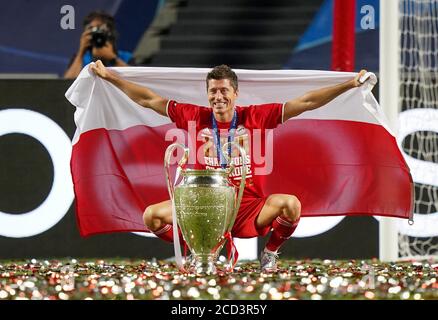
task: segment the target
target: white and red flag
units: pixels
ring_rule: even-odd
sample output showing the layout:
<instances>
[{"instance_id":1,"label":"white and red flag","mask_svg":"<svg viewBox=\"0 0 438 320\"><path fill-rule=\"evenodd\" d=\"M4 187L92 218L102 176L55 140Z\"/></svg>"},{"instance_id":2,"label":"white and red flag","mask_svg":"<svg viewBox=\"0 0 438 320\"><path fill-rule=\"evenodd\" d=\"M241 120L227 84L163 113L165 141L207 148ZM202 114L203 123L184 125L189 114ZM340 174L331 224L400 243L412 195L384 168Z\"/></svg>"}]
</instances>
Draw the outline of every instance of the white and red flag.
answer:
<instances>
[{"instance_id":1,"label":"white and red flag","mask_svg":"<svg viewBox=\"0 0 438 320\"><path fill-rule=\"evenodd\" d=\"M302 216L373 215L408 218L412 215L413 185L409 169L401 154L395 138L387 126L383 112L370 91L377 80L373 77L362 86L348 91L321 108L306 112L285 122L274 130L265 150L273 154L264 158L271 174L264 176L263 194L284 193L297 195L302 204ZM71 168L76 198L76 210L80 231L83 236L99 233L127 231L147 231L142 220L143 211L149 205L168 199L163 163L165 148L175 140L167 134L175 129L175 125L168 118L138 105L112 84L94 75L85 67L66 93L67 99L76 107L75 120L77 128L73 141ZM355 77L354 73L341 72L282 70L271 71L235 70L239 78L239 96L236 103L241 106L274 102L283 103L312 90L341 83ZM176 101L208 106L205 77L210 69L183 68L124 67L111 69L125 79L146 86L162 96Z\"/></svg>"}]
</instances>

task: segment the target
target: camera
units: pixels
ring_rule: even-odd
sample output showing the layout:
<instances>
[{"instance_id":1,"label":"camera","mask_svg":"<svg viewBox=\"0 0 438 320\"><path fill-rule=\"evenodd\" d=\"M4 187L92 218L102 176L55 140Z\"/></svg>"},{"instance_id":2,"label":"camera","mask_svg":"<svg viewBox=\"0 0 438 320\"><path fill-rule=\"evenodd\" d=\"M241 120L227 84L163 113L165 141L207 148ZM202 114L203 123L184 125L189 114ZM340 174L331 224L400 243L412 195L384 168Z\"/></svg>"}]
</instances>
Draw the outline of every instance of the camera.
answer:
<instances>
[{"instance_id":1,"label":"camera","mask_svg":"<svg viewBox=\"0 0 438 320\"><path fill-rule=\"evenodd\" d=\"M104 46L106 42L110 39L112 35L111 34L105 27L92 27L91 30L91 46L98 48L100 48Z\"/></svg>"}]
</instances>

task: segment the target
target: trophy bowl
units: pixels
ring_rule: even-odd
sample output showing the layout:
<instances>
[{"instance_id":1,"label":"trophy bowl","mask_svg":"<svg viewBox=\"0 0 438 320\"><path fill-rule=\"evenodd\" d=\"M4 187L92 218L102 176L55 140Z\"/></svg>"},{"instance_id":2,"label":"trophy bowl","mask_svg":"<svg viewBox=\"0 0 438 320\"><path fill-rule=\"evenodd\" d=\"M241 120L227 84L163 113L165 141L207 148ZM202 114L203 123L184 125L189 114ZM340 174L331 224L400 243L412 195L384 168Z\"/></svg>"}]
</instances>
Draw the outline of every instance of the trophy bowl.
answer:
<instances>
[{"instance_id":1,"label":"trophy bowl","mask_svg":"<svg viewBox=\"0 0 438 320\"><path fill-rule=\"evenodd\" d=\"M183 179L181 183L175 187L174 196L174 202L178 224L189 249L192 255L192 259L190 267L191 271L199 273L216 273L215 263L219 252L222 247L225 240L224 235L227 231L233 219L235 202L235 187L228 182L228 174L226 170L186 170L182 172Z\"/></svg>"},{"instance_id":2,"label":"trophy bowl","mask_svg":"<svg viewBox=\"0 0 438 320\"><path fill-rule=\"evenodd\" d=\"M175 228L179 226L184 239L191 253L191 261L188 271L198 273L216 274L216 265L217 257L227 238L231 241L231 231L240 206L246 179L246 164L242 164L243 168L239 188L235 187L229 178L235 167L231 165L227 168L199 170L195 169L183 169L184 165L188 158L189 150L182 144L174 143L167 148L164 162L167 184L173 207L174 235L176 232ZM170 156L177 147L184 149L184 155L178 165L176 179L173 185L170 179ZM246 160L246 153L238 144L231 142L224 145L224 149L231 145L238 149L242 158ZM176 258L180 242L175 241L174 245ZM179 184L175 185L180 174L182 179ZM230 157L227 163L231 163Z\"/></svg>"}]
</instances>

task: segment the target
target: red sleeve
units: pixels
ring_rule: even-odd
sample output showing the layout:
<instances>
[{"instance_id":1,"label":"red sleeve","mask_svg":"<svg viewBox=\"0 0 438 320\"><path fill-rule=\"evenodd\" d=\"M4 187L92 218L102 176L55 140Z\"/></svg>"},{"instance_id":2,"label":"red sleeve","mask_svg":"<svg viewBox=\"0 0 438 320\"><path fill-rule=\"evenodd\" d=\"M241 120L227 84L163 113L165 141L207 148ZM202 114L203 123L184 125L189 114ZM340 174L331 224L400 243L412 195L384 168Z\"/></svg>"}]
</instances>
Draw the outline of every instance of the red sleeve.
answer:
<instances>
[{"instance_id":1,"label":"red sleeve","mask_svg":"<svg viewBox=\"0 0 438 320\"><path fill-rule=\"evenodd\" d=\"M283 113L283 104L277 103L273 103L269 104L253 105L248 107L248 117L247 121L249 121L251 127L256 128L265 129L269 129L277 127L278 125L282 123Z\"/></svg>"},{"instance_id":2,"label":"red sleeve","mask_svg":"<svg viewBox=\"0 0 438 320\"><path fill-rule=\"evenodd\" d=\"M196 121L199 119L199 115L200 107L195 105L189 104L179 103L173 100L169 100L166 109L167 114L171 121L175 123L177 127L183 129L188 130L188 121Z\"/></svg>"}]
</instances>

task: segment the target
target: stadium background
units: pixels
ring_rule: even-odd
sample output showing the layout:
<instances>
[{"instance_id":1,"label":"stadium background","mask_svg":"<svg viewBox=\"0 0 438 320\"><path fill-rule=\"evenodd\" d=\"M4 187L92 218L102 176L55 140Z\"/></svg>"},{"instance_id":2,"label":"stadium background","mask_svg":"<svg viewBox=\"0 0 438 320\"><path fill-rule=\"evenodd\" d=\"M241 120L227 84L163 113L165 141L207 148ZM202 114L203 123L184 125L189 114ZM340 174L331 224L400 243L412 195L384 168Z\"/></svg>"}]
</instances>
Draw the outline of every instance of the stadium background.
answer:
<instances>
[{"instance_id":1,"label":"stadium background","mask_svg":"<svg viewBox=\"0 0 438 320\"><path fill-rule=\"evenodd\" d=\"M82 27L81 23L84 16L97 7L115 15L120 36L118 48L133 51L139 65L210 67L217 64L228 63L234 68L274 69L316 69L329 70L331 66L331 52L332 0L292 1L281 0L265 1L224 0L220 2L194 0L180 1L101 1L72 1L68 3L75 8L75 30L63 30L60 26L62 1L45 1L43 6L37 2L19 1L8 3L0 13L2 24L10 27L0 29L0 78L0 110L25 108L45 115L54 121L72 138L75 128L73 120L74 109L63 96L72 81L60 79L77 46ZM145 238L131 233L100 235L84 238L79 237L73 204L61 221L43 233L23 238L0 237L0 258L87 257L111 257L166 258L173 255L173 247L157 239ZM37 207L48 195L53 181L53 167L49 154L42 144L32 137L17 133L0 136L0 211L20 215ZM378 223L373 217L346 217L330 230L315 236L291 239L282 249L283 256L293 258L369 258L378 256ZM379 9L378 1L358 1L356 5L356 43L355 71L364 68L378 74L379 41L378 34ZM361 29L361 8L367 4L375 9L375 29ZM162 17L164 10L175 14L175 19ZM265 240L259 239L259 249ZM256 26L264 25L263 31Z\"/></svg>"}]
</instances>

